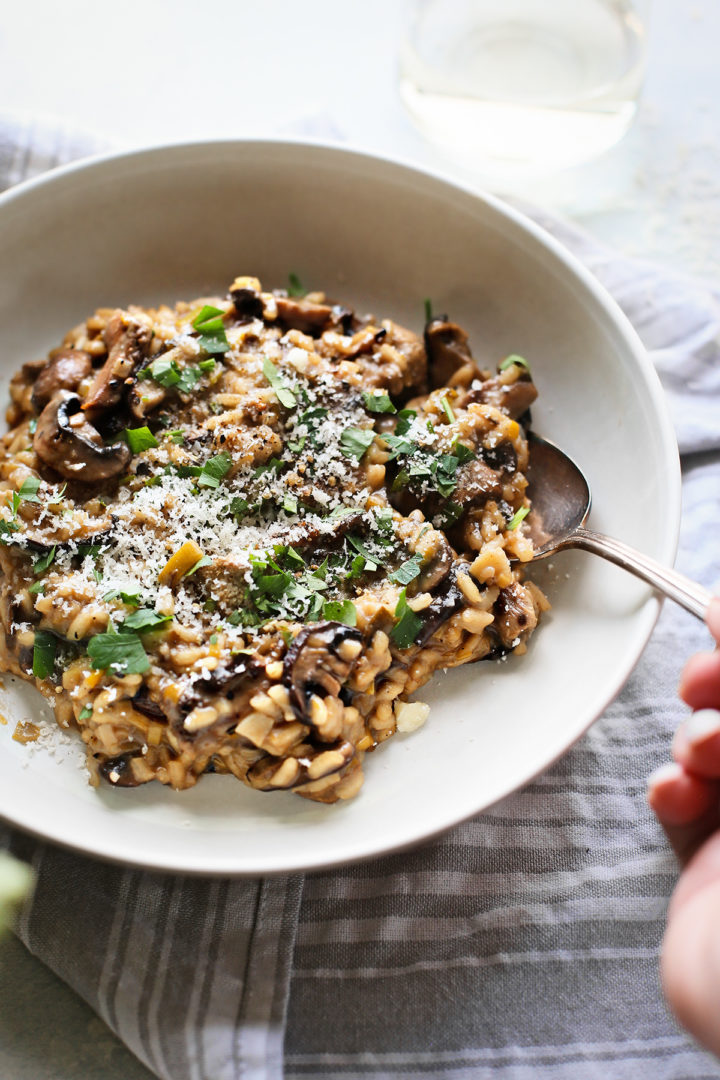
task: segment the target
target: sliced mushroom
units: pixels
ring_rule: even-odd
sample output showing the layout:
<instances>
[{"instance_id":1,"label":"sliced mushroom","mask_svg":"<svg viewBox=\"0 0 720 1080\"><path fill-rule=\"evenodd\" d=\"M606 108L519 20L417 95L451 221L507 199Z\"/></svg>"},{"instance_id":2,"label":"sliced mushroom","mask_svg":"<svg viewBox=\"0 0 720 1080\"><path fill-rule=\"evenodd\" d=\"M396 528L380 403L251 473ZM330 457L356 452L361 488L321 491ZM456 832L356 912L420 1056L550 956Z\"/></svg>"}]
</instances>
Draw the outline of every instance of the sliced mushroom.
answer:
<instances>
[{"instance_id":1,"label":"sliced mushroom","mask_svg":"<svg viewBox=\"0 0 720 1080\"><path fill-rule=\"evenodd\" d=\"M40 414L54 394L60 389L76 391L82 380L88 376L92 369L92 360L88 353L79 349L62 349L54 357L39 373L32 389L31 401L36 413Z\"/></svg>"},{"instance_id":2,"label":"sliced mushroom","mask_svg":"<svg viewBox=\"0 0 720 1080\"><path fill-rule=\"evenodd\" d=\"M238 653L226 663L220 665L212 671L205 671L182 696L177 707L179 715L183 718L195 708L220 695L229 700L233 700L238 694L247 689L264 671L264 663L255 654Z\"/></svg>"},{"instance_id":3,"label":"sliced mushroom","mask_svg":"<svg viewBox=\"0 0 720 1080\"><path fill-rule=\"evenodd\" d=\"M129 788L139 786L140 782L134 777L131 764L132 758L138 756L137 752L118 756L104 760L99 769L101 776L113 786Z\"/></svg>"},{"instance_id":4,"label":"sliced mushroom","mask_svg":"<svg viewBox=\"0 0 720 1080\"><path fill-rule=\"evenodd\" d=\"M515 382L505 382L498 376L484 380L480 386L469 390L458 402L458 406L463 408L472 403L482 403L490 405L506 413L513 419L517 419L523 415L537 398L537 390L528 372L523 370Z\"/></svg>"},{"instance_id":5,"label":"sliced mushroom","mask_svg":"<svg viewBox=\"0 0 720 1080\"><path fill-rule=\"evenodd\" d=\"M517 581L501 590L494 606L495 619L493 626L505 648L511 648L520 642L521 637L534 629L537 624L537 614L530 591Z\"/></svg>"},{"instance_id":6,"label":"sliced mushroom","mask_svg":"<svg viewBox=\"0 0 720 1080\"><path fill-rule=\"evenodd\" d=\"M468 364L476 366L469 347L467 333L459 326L444 317L435 318L428 322L425 328L425 345L427 353L430 384L433 389L447 385L455 373Z\"/></svg>"},{"instance_id":7,"label":"sliced mushroom","mask_svg":"<svg viewBox=\"0 0 720 1080\"><path fill-rule=\"evenodd\" d=\"M342 688L349 676L360 653L362 634L356 629L337 622L322 622L307 627L296 637L286 655L284 663L283 681L289 691L290 703L299 719L306 721L311 721L311 700L314 695L338 697Z\"/></svg>"},{"instance_id":8,"label":"sliced mushroom","mask_svg":"<svg viewBox=\"0 0 720 1080\"><path fill-rule=\"evenodd\" d=\"M418 590L422 592L431 592L439 586L441 582L445 579L452 568L454 560L452 550L448 542L440 532L436 534L443 537L432 556L422 568L417 581Z\"/></svg>"},{"instance_id":9,"label":"sliced mushroom","mask_svg":"<svg viewBox=\"0 0 720 1080\"><path fill-rule=\"evenodd\" d=\"M491 497L497 498L502 495L503 487L503 478L500 472L492 468L480 459L475 459L460 467L457 472L457 485L452 495L452 499L464 508L475 507L482 505Z\"/></svg>"},{"instance_id":10,"label":"sliced mushroom","mask_svg":"<svg viewBox=\"0 0 720 1080\"><path fill-rule=\"evenodd\" d=\"M87 420L81 411L81 402L78 395L66 390L59 390L45 407L38 420L33 445L39 458L61 476L84 483L103 481L119 474L127 467L131 456L128 446L123 443L105 445L99 433Z\"/></svg>"},{"instance_id":11,"label":"sliced mushroom","mask_svg":"<svg viewBox=\"0 0 720 1080\"><path fill-rule=\"evenodd\" d=\"M458 561L452 567L442 581L439 589L432 601L421 613L423 624L416 641L419 646L425 645L437 630L454 614L467 604L464 596L457 584L458 573L462 572L467 574L469 570L469 564Z\"/></svg>"},{"instance_id":12,"label":"sliced mushroom","mask_svg":"<svg viewBox=\"0 0 720 1080\"><path fill-rule=\"evenodd\" d=\"M312 336L318 336L325 329L332 319L333 309L330 305L318 303L306 299L285 297L276 295L276 302L279 322L289 329L295 329Z\"/></svg>"},{"instance_id":13,"label":"sliced mushroom","mask_svg":"<svg viewBox=\"0 0 720 1080\"><path fill-rule=\"evenodd\" d=\"M254 288L246 284L236 288L232 288L230 294L238 317L244 320L249 320L257 318L262 320L264 313L264 306L262 298L259 292Z\"/></svg>"},{"instance_id":14,"label":"sliced mushroom","mask_svg":"<svg viewBox=\"0 0 720 1080\"><path fill-rule=\"evenodd\" d=\"M146 358L152 335L150 328L125 311L117 309L110 318L104 332L108 356L103 366L98 372L82 405L83 409L92 420L108 409L114 408L121 400L125 384Z\"/></svg>"}]
</instances>

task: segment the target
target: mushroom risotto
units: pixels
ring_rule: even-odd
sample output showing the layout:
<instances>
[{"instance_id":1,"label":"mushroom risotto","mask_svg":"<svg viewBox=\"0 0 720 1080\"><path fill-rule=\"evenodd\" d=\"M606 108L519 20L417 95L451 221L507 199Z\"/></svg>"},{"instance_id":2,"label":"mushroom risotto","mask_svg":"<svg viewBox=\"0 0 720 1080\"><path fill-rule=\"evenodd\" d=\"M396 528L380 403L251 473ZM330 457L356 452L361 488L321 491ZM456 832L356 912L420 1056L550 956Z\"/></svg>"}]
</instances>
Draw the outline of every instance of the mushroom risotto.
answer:
<instances>
[{"instance_id":1,"label":"mushroom risotto","mask_svg":"<svg viewBox=\"0 0 720 1080\"><path fill-rule=\"evenodd\" d=\"M80 730L92 781L130 787L155 779L179 789L191 787L204 772L230 773L259 790L289 789L322 803L353 797L362 784L362 757L398 730L410 731L424 721L428 706L407 699L439 669L522 651L547 601L521 573L533 550L525 529L527 444L522 424L536 393L525 361L509 356L494 375L477 366L462 328L429 312L423 339L389 319L377 320L299 290L265 292L255 278L237 278L225 299L208 298L155 309L99 310L42 360L28 362L14 378L0 464L0 615L5 633L0 667L35 682L53 706L60 725Z\"/></svg>"}]
</instances>

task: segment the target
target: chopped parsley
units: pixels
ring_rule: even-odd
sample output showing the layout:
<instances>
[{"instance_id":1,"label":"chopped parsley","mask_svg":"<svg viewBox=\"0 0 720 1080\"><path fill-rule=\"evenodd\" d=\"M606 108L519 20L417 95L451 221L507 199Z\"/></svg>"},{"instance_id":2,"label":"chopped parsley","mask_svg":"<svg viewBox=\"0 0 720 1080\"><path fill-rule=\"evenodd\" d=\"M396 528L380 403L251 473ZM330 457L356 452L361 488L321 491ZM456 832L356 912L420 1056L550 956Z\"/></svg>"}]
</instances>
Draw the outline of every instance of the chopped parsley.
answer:
<instances>
[{"instance_id":1,"label":"chopped parsley","mask_svg":"<svg viewBox=\"0 0 720 1080\"><path fill-rule=\"evenodd\" d=\"M422 619L409 607L406 597L406 589L402 588L394 613L397 621L390 632L390 637L400 649L406 649L415 643L422 626Z\"/></svg>"},{"instance_id":2,"label":"chopped parsley","mask_svg":"<svg viewBox=\"0 0 720 1080\"><path fill-rule=\"evenodd\" d=\"M395 414L397 410L387 393L381 390L374 391L363 391L362 396L365 405L369 412L382 414L386 413Z\"/></svg>"},{"instance_id":3,"label":"chopped parsley","mask_svg":"<svg viewBox=\"0 0 720 1080\"><path fill-rule=\"evenodd\" d=\"M288 276L288 286L287 291L289 297L296 298L302 298L307 294L298 275L291 271Z\"/></svg>"},{"instance_id":4,"label":"chopped parsley","mask_svg":"<svg viewBox=\"0 0 720 1080\"><path fill-rule=\"evenodd\" d=\"M343 601L326 601L323 605L323 618L328 620L340 622L352 627L357 626L357 612L354 604L349 600Z\"/></svg>"},{"instance_id":5,"label":"chopped parsley","mask_svg":"<svg viewBox=\"0 0 720 1080\"><path fill-rule=\"evenodd\" d=\"M113 630L91 637L87 650L93 670L105 670L112 669L114 674L121 676L132 674L142 674L150 668L150 662L138 634L124 631L118 632Z\"/></svg>"},{"instance_id":6,"label":"chopped parsley","mask_svg":"<svg viewBox=\"0 0 720 1080\"><path fill-rule=\"evenodd\" d=\"M36 576L45 572L50 566L54 560L57 548L56 546L53 546L48 553L41 557L33 563L33 571Z\"/></svg>"},{"instance_id":7,"label":"chopped parsley","mask_svg":"<svg viewBox=\"0 0 720 1080\"><path fill-rule=\"evenodd\" d=\"M440 403L445 414L447 418L450 423L454 423L456 419L455 415L449 402L446 396L444 396L440 399Z\"/></svg>"},{"instance_id":8,"label":"chopped parsley","mask_svg":"<svg viewBox=\"0 0 720 1080\"><path fill-rule=\"evenodd\" d=\"M393 582L405 586L418 577L421 571L422 555L417 553L405 561L394 571L389 574L389 579Z\"/></svg>"},{"instance_id":9,"label":"chopped parsley","mask_svg":"<svg viewBox=\"0 0 720 1080\"><path fill-rule=\"evenodd\" d=\"M85 705L82 709L78 716L78 721L85 721L91 719L93 712L93 707L90 705Z\"/></svg>"},{"instance_id":10,"label":"chopped parsley","mask_svg":"<svg viewBox=\"0 0 720 1080\"><path fill-rule=\"evenodd\" d=\"M232 465L232 459L229 453L224 451L219 454L212 457L202 466L198 474L198 478L197 482L199 487L218 488L221 481L229 471Z\"/></svg>"},{"instance_id":11,"label":"chopped parsley","mask_svg":"<svg viewBox=\"0 0 720 1080\"><path fill-rule=\"evenodd\" d=\"M144 633L157 628L172 620L172 616L160 614L152 609L146 608L140 608L127 617L122 624L122 631L131 630L140 633Z\"/></svg>"},{"instance_id":12,"label":"chopped parsley","mask_svg":"<svg viewBox=\"0 0 720 1080\"><path fill-rule=\"evenodd\" d=\"M356 427L350 427L343 430L340 440L340 450L345 456L352 457L360 460L368 449L375 437L375 433L372 428L364 429Z\"/></svg>"},{"instance_id":13,"label":"chopped parsley","mask_svg":"<svg viewBox=\"0 0 720 1080\"><path fill-rule=\"evenodd\" d=\"M530 507L522 507L516 512L507 524L507 531L515 530L523 520L527 517L530 512Z\"/></svg>"},{"instance_id":14,"label":"chopped parsley","mask_svg":"<svg viewBox=\"0 0 720 1080\"><path fill-rule=\"evenodd\" d=\"M289 409L294 409L297 405L297 400L295 395L287 381L267 355L263 361L262 369L263 373L275 392L277 398L282 405Z\"/></svg>"},{"instance_id":15,"label":"chopped parsley","mask_svg":"<svg viewBox=\"0 0 720 1080\"><path fill-rule=\"evenodd\" d=\"M137 454L147 449L158 447L159 443L153 434L147 426L143 426L135 429L125 428L124 435L128 445L133 454Z\"/></svg>"},{"instance_id":16,"label":"chopped parsley","mask_svg":"<svg viewBox=\"0 0 720 1080\"><path fill-rule=\"evenodd\" d=\"M41 482L39 478L35 477L29 477L24 480L17 494L20 500L33 503L40 503L41 501L37 493Z\"/></svg>"},{"instance_id":17,"label":"chopped parsley","mask_svg":"<svg viewBox=\"0 0 720 1080\"><path fill-rule=\"evenodd\" d=\"M58 640L53 634L46 631L38 630L35 634L33 653L32 671L35 678L46 679L52 675L54 671Z\"/></svg>"},{"instance_id":18,"label":"chopped parsley","mask_svg":"<svg viewBox=\"0 0 720 1080\"><path fill-rule=\"evenodd\" d=\"M198 341L200 345L208 354L223 354L229 350L230 346L228 341L222 316L224 312L220 309L210 305L205 305L193 319L192 326L199 333Z\"/></svg>"},{"instance_id":19,"label":"chopped parsley","mask_svg":"<svg viewBox=\"0 0 720 1080\"><path fill-rule=\"evenodd\" d=\"M140 597L139 593L131 593L120 590L112 590L102 596L102 600L106 603L114 599L119 598L126 605L132 607L140 607Z\"/></svg>"},{"instance_id":20,"label":"chopped parsley","mask_svg":"<svg viewBox=\"0 0 720 1080\"><path fill-rule=\"evenodd\" d=\"M183 393L190 393L207 371L212 370L215 366L215 360L203 360L197 365L187 365L181 368L174 359L169 359L165 356L160 356L138 374L139 378L151 378L160 385L168 389L174 388Z\"/></svg>"}]
</instances>

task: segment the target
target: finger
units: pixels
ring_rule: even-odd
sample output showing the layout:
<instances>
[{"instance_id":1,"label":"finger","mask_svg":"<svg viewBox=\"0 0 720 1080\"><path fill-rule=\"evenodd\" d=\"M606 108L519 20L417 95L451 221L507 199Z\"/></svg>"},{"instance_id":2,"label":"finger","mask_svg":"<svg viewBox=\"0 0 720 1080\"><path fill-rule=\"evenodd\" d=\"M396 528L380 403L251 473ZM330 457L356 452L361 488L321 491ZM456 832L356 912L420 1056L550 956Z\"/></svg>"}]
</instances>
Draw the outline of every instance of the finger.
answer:
<instances>
[{"instance_id":1,"label":"finger","mask_svg":"<svg viewBox=\"0 0 720 1080\"><path fill-rule=\"evenodd\" d=\"M720 781L708 780L686 772L679 763L671 763L655 771L649 779L647 796L649 804L658 818L673 848L681 862L687 862L710 835L720 828Z\"/></svg>"},{"instance_id":2,"label":"finger","mask_svg":"<svg viewBox=\"0 0 720 1080\"><path fill-rule=\"evenodd\" d=\"M711 601L706 616L706 622L717 643L720 645L720 597L714 597Z\"/></svg>"},{"instance_id":3,"label":"finger","mask_svg":"<svg viewBox=\"0 0 720 1080\"><path fill-rule=\"evenodd\" d=\"M672 750L675 761L681 764L685 770L698 776L713 779L720 778L720 710L705 708L694 712L679 728L674 737Z\"/></svg>"},{"instance_id":4,"label":"finger","mask_svg":"<svg viewBox=\"0 0 720 1080\"><path fill-rule=\"evenodd\" d=\"M720 650L713 653L700 653L690 658L682 672L678 692L681 698L694 709L715 708L720 708Z\"/></svg>"},{"instance_id":5,"label":"finger","mask_svg":"<svg viewBox=\"0 0 720 1080\"><path fill-rule=\"evenodd\" d=\"M681 1023L705 1046L716 1054L720 1054L720 1025L718 1021L718 1001L720 997L720 928L717 923L720 910L720 876L693 893L683 904L675 907L669 918L663 945L661 967L663 987L666 998ZM720 866L715 866L715 872L720 875Z\"/></svg>"}]
</instances>

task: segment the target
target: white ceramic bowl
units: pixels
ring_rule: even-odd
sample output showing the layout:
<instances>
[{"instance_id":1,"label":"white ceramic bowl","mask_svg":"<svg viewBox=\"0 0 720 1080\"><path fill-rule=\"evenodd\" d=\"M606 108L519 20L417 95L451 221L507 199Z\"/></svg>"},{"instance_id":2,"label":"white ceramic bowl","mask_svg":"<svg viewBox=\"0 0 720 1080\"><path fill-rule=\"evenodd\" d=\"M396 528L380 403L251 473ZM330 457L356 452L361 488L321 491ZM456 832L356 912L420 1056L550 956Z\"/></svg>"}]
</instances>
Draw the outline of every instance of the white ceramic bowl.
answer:
<instances>
[{"instance_id":1,"label":"white ceramic bowl","mask_svg":"<svg viewBox=\"0 0 720 1080\"><path fill-rule=\"evenodd\" d=\"M420 330L424 297L470 330L474 354L491 366L511 351L529 358L541 396L533 411L535 429L565 447L586 469L594 492L593 524L669 563L674 556L679 518L679 474L675 441L657 379L632 328L595 280L545 233L495 199L479 196L436 176L376 157L318 145L268 141L183 145L113 156L65 168L8 192L0 201L0 331L3 385L23 361L42 355L98 306L167 301L225 290L235 274L256 274L269 287L283 286L293 270L305 284ZM529 780L573 744L621 688L647 641L659 607L649 590L621 571L586 554L573 553L537 570L554 606L523 657L441 673L417 696L433 706L427 726L410 736L397 736L366 758L366 784L354 802L327 807L289 795L252 792L230 777L206 777L192 791L176 793L155 783L134 790L90 789L73 753L33 750L10 739L15 719L37 712L41 698L30 686L9 679L0 710L10 722L0 728L0 815L24 829L98 856L160 869L210 874L272 873L344 863L414 843L482 810Z\"/></svg>"}]
</instances>

